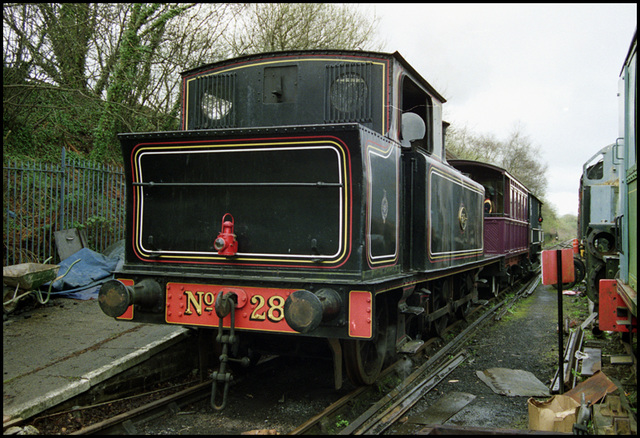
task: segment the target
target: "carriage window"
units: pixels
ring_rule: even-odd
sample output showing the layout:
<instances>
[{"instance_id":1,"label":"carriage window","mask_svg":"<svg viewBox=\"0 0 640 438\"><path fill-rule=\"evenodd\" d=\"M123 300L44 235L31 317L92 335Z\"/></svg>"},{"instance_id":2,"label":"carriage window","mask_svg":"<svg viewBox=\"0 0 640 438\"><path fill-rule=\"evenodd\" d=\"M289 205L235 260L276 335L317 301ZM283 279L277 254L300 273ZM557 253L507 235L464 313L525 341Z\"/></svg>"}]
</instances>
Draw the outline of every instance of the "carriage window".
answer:
<instances>
[{"instance_id":1,"label":"carriage window","mask_svg":"<svg viewBox=\"0 0 640 438\"><path fill-rule=\"evenodd\" d=\"M478 181L485 187L484 212L484 216L502 216L504 213L504 206L502 185L497 181L490 179Z\"/></svg>"},{"instance_id":2,"label":"carriage window","mask_svg":"<svg viewBox=\"0 0 640 438\"><path fill-rule=\"evenodd\" d=\"M406 76L403 80L402 93L402 113L416 113L425 123L426 130L424 138L419 139L411 142L412 147L417 147L425 150L429 153L433 153L433 145L431 120L432 104L431 99L428 94L419 87ZM400 127L400 132L402 132L402 127Z\"/></svg>"}]
</instances>

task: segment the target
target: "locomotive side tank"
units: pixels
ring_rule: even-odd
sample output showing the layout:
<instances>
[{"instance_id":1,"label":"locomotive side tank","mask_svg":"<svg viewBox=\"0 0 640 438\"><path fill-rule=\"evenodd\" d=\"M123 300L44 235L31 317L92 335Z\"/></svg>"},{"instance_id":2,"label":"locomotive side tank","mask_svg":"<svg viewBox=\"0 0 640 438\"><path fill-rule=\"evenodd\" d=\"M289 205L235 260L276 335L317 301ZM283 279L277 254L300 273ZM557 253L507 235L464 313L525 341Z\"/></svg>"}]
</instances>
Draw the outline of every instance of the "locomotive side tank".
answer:
<instances>
[{"instance_id":1,"label":"locomotive side tank","mask_svg":"<svg viewBox=\"0 0 640 438\"><path fill-rule=\"evenodd\" d=\"M127 185L127 223L125 263L117 278L102 286L99 301L104 313L122 320L181 325L240 334L217 339L241 356L248 351L291 352L314 340L333 352L336 388L340 386L343 361L351 380L360 385L374 382L387 356L416 348L430 328L443 329L448 317L463 311L477 295L475 283L481 268L496 263L499 257L483 255L483 186L449 165L444 158L442 111L443 97L398 54L334 51L299 51L248 56L208 65L183 73L183 131L120 134Z\"/></svg>"},{"instance_id":2,"label":"locomotive side tank","mask_svg":"<svg viewBox=\"0 0 640 438\"><path fill-rule=\"evenodd\" d=\"M542 202L506 170L495 165L470 160L449 160L453 166L482 184L484 192L484 254L503 256L504 264L494 266L499 271L490 273L491 277L502 279L504 283L510 284L537 269L543 239L541 210ZM492 291L496 294L498 285L492 284Z\"/></svg>"}]
</instances>

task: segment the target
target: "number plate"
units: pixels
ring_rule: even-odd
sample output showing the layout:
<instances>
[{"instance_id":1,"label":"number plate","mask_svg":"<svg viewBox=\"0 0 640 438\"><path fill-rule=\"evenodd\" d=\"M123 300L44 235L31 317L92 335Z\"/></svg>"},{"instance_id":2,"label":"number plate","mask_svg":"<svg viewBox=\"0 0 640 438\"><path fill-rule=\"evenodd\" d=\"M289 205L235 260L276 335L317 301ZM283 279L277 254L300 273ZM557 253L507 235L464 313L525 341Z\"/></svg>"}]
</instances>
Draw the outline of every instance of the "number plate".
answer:
<instances>
[{"instance_id":1,"label":"number plate","mask_svg":"<svg viewBox=\"0 0 640 438\"><path fill-rule=\"evenodd\" d=\"M297 289L285 289L250 287L230 287L226 286L178 283L168 283L167 288L165 317L167 323L201 326L218 327L219 319L215 312L215 299L220 292L234 292L238 297L238 302L235 312L235 327L240 329L295 333L284 320L284 304L287 297ZM223 327L230 327L231 316L227 315L223 320Z\"/></svg>"}]
</instances>

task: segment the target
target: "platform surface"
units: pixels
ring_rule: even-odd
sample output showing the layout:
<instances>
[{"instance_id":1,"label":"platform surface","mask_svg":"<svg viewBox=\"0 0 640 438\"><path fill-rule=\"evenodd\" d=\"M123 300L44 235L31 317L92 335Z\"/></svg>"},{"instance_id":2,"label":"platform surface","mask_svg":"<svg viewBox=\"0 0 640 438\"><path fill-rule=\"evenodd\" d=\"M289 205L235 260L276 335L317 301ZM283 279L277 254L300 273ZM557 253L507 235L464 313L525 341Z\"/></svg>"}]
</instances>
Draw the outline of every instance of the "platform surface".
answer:
<instances>
[{"instance_id":1,"label":"platform surface","mask_svg":"<svg viewBox=\"0 0 640 438\"><path fill-rule=\"evenodd\" d=\"M86 391L93 386L147 359L157 352L185 337L188 330L179 326L144 324L118 321L105 315L100 309L97 300L56 299L54 306L42 307L17 315L10 315L3 323L3 424L16 418L28 418Z\"/></svg>"}]
</instances>

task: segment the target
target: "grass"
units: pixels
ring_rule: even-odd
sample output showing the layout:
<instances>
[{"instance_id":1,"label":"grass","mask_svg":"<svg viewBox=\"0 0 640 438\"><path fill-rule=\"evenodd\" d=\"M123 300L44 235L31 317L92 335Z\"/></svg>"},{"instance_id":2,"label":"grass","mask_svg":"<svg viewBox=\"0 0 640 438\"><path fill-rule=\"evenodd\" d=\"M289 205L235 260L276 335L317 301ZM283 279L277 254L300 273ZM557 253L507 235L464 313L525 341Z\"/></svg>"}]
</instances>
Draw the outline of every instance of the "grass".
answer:
<instances>
[{"instance_id":1,"label":"grass","mask_svg":"<svg viewBox=\"0 0 640 438\"><path fill-rule=\"evenodd\" d=\"M532 295L523 299L518 300L512 307L507 310L507 313L503 316L502 320L506 322L523 318L528 314L530 307L532 303Z\"/></svg>"}]
</instances>

